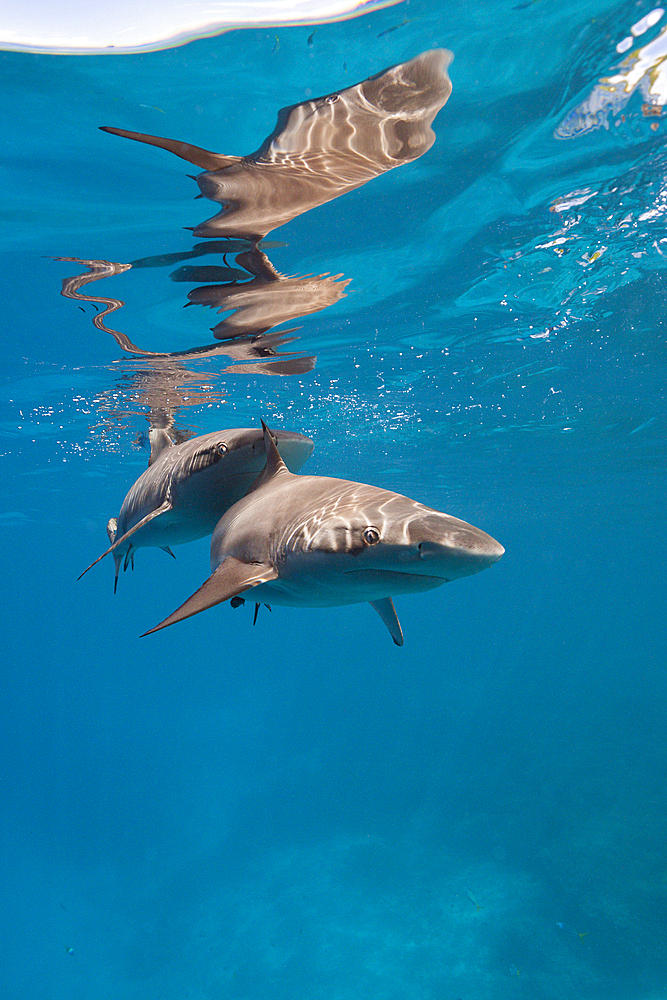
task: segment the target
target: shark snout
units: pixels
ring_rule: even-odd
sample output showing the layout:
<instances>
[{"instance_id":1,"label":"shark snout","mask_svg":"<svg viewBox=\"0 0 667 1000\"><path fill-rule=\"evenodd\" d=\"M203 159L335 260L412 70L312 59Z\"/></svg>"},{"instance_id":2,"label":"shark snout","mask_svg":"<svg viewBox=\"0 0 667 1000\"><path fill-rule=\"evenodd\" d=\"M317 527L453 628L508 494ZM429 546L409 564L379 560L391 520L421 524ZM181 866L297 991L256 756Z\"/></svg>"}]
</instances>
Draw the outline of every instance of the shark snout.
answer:
<instances>
[{"instance_id":1,"label":"shark snout","mask_svg":"<svg viewBox=\"0 0 667 1000\"><path fill-rule=\"evenodd\" d=\"M448 580L474 574L490 566L501 558L505 551L504 547L490 535L474 526L444 515L425 518L419 525L419 531L410 531L417 542L420 564L426 574L441 575Z\"/></svg>"}]
</instances>

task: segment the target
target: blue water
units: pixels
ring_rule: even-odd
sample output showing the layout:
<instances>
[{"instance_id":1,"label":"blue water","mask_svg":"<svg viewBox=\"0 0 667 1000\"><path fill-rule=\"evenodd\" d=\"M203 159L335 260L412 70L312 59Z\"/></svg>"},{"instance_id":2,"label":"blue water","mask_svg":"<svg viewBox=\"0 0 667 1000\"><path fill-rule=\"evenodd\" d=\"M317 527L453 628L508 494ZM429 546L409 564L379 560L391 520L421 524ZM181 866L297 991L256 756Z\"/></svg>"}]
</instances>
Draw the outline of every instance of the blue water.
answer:
<instances>
[{"instance_id":1,"label":"blue water","mask_svg":"<svg viewBox=\"0 0 667 1000\"><path fill-rule=\"evenodd\" d=\"M65 57L2 52L3 202L0 240L3 312L1 572L3 612L0 994L13 1000L322 998L328 1000L480 1000L484 998L654 1000L667 996L667 793L665 605L665 350L667 126L638 93L599 127L577 132L576 109L621 60L615 48L651 5L581 2L469 5L412 1L341 24L242 31L143 56ZM77 583L76 577L107 545L104 527L147 462L147 415L157 393L180 429L197 433L267 421L310 435L317 445L306 471L384 485L479 525L504 543L506 556L488 571L425 594L397 598L406 644L397 649L369 607L262 612L254 629L249 612L222 606L151 637L137 638L183 601L209 574L207 539L178 548L176 561L145 548L114 594L110 557ZM435 46L453 50L452 95L434 122L436 142L426 155L284 225L268 237L270 261L282 275L341 274L351 280L339 302L289 324L299 339L278 350L316 359L314 370L290 375L242 372L224 355L192 361L177 371L162 397L152 369L93 324L94 306L60 295L61 281L86 269L55 257L143 263L80 290L124 302L106 322L147 351L174 352L209 343L217 313L184 303L192 285L169 279L176 266L222 264L211 255L148 267L145 259L185 253L198 243L187 229L214 215L214 204L198 200L189 165L162 151L97 131L100 124L173 137L227 154L250 154L273 129L278 108L343 88ZM633 45L659 36L662 21Z\"/></svg>"}]
</instances>

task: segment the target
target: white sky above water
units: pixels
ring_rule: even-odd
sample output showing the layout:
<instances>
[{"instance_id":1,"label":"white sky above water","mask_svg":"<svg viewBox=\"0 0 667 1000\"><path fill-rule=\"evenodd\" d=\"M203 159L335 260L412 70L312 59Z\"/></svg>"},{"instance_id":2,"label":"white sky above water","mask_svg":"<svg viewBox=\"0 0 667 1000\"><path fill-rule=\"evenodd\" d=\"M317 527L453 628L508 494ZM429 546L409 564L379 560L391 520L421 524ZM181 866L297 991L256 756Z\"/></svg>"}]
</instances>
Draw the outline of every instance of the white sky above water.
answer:
<instances>
[{"instance_id":1,"label":"white sky above water","mask_svg":"<svg viewBox=\"0 0 667 1000\"><path fill-rule=\"evenodd\" d=\"M352 16L400 2L400 0L209 0L182 0L178 3L161 0L118 0L114 4L87 0L30 0L26 3L10 0L0 15L0 49L18 49L26 51L83 54L113 53L165 48L199 37L216 34L230 28L318 23Z\"/></svg>"}]
</instances>

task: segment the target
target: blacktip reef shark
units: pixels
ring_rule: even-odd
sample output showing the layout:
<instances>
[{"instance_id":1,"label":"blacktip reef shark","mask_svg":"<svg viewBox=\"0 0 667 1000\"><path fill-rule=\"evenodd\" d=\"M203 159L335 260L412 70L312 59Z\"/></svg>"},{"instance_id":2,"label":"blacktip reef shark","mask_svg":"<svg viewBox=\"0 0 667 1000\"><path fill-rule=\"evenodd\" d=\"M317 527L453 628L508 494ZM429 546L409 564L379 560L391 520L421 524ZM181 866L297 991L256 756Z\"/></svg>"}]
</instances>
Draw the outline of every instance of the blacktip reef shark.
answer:
<instances>
[{"instance_id":1,"label":"blacktip reef shark","mask_svg":"<svg viewBox=\"0 0 667 1000\"><path fill-rule=\"evenodd\" d=\"M151 452L148 469L136 480L124 500L118 517L109 519L107 530L112 545L85 570L79 579L110 552L115 560L115 593L121 563L134 565L135 549L146 546L160 547L172 555L170 547L203 537L212 532L223 513L244 496L266 464L265 437L261 429L237 428L217 431L174 444L165 429L152 428L150 432ZM276 431L277 447L288 468L298 471L313 451L314 445L310 438L294 432Z\"/></svg>"},{"instance_id":2,"label":"blacktip reef shark","mask_svg":"<svg viewBox=\"0 0 667 1000\"><path fill-rule=\"evenodd\" d=\"M185 142L104 126L101 130L168 150L205 171L194 178L203 196L222 205L221 213L193 229L196 237L239 237L256 241L297 216L350 191L389 170L421 157L436 141L430 126L452 91L447 68L453 56L449 51L435 48L343 90L281 109L276 127L257 152L243 157L215 153Z\"/></svg>"},{"instance_id":3,"label":"blacktip reef shark","mask_svg":"<svg viewBox=\"0 0 667 1000\"><path fill-rule=\"evenodd\" d=\"M327 607L369 602L385 623L396 645L403 645L403 635L392 601L392 595L425 591L475 573L495 563L505 553L502 545L483 531L463 521L388 490L334 478L294 475L288 470L266 425L262 422L267 458L266 466L247 495L226 512L216 526L211 543L211 576L184 604L149 632L155 632L230 599L235 606L246 591L256 603L305 607Z\"/></svg>"}]
</instances>

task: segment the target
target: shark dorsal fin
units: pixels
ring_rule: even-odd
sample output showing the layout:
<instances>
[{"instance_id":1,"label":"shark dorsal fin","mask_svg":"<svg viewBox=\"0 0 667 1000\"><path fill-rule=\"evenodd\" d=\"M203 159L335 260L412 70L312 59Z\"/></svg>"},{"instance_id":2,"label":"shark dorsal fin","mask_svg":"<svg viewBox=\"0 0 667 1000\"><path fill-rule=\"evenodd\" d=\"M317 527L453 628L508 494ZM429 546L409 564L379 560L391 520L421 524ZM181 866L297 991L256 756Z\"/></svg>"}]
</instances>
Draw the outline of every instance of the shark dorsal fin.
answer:
<instances>
[{"instance_id":1,"label":"shark dorsal fin","mask_svg":"<svg viewBox=\"0 0 667 1000\"><path fill-rule=\"evenodd\" d=\"M241 157L218 154L181 141L134 132L116 128L103 126L100 130L116 135L159 147L171 152L183 159L207 171L216 171L230 166L241 161Z\"/></svg>"},{"instance_id":2,"label":"shark dorsal fin","mask_svg":"<svg viewBox=\"0 0 667 1000\"><path fill-rule=\"evenodd\" d=\"M280 474L289 473L287 468L281 457L277 446L276 441L265 422L261 421L267 458L266 469L270 477Z\"/></svg>"},{"instance_id":3,"label":"shark dorsal fin","mask_svg":"<svg viewBox=\"0 0 667 1000\"><path fill-rule=\"evenodd\" d=\"M165 450L173 446L173 442L166 429L162 428L151 428L149 431L150 450L149 464L149 468Z\"/></svg>"},{"instance_id":4,"label":"shark dorsal fin","mask_svg":"<svg viewBox=\"0 0 667 1000\"><path fill-rule=\"evenodd\" d=\"M265 468L261 472L248 490L248 494L253 492L266 483L278 476L292 476L282 459L279 452L274 438L265 422L262 419L261 423L264 436L264 440L267 459Z\"/></svg>"}]
</instances>

